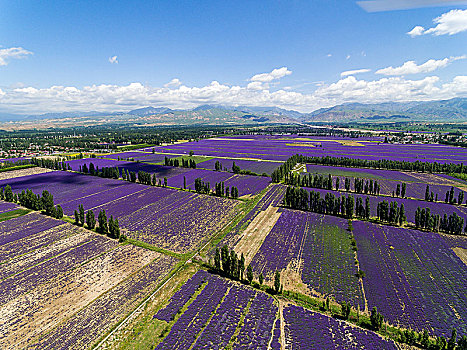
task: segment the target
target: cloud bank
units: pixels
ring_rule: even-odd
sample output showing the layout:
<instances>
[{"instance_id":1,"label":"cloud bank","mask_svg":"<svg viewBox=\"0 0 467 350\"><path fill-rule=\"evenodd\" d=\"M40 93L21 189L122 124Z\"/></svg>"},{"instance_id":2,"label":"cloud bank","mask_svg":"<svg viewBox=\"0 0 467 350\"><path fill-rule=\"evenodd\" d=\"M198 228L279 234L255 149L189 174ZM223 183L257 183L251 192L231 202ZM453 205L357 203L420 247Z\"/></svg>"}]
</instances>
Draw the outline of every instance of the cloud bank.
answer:
<instances>
[{"instance_id":1,"label":"cloud bank","mask_svg":"<svg viewBox=\"0 0 467 350\"><path fill-rule=\"evenodd\" d=\"M412 74L426 73L434 71L440 68L444 68L449 64L454 61L466 59L467 56L462 56L446 58L438 60L431 59L422 64L418 65L413 61L409 61L405 62L402 66L396 67L389 67L377 70L375 74L380 74L390 76L396 76Z\"/></svg>"},{"instance_id":2,"label":"cloud bank","mask_svg":"<svg viewBox=\"0 0 467 350\"><path fill-rule=\"evenodd\" d=\"M313 93L301 93L284 89L272 91L267 88L258 88L254 89L249 86L228 85L213 81L204 87L187 87L176 78L163 87L152 87L137 82L122 86L105 84L85 86L81 88L69 86L54 86L47 88L23 87L0 90L0 111L5 112L28 114L68 111L88 111L93 110L104 112L126 111L149 105L176 108L192 108L202 104L211 104L259 106L274 106L306 112L310 112L319 108L350 102L373 103L396 101L402 102L467 97L467 74L443 83L437 76L430 76L415 81L401 77L386 77L372 81L360 80L352 76L347 76L334 83L320 85Z\"/></svg>"},{"instance_id":3,"label":"cloud bank","mask_svg":"<svg viewBox=\"0 0 467 350\"><path fill-rule=\"evenodd\" d=\"M341 77L343 77L351 75L359 74L369 72L372 70L368 69L356 69L358 70L353 70L345 71L340 74Z\"/></svg>"},{"instance_id":4,"label":"cloud bank","mask_svg":"<svg viewBox=\"0 0 467 350\"><path fill-rule=\"evenodd\" d=\"M417 26L407 33L410 37L415 37L423 35L431 34L435 36L446 35L452 35L467 31L467 10L462 10L456 9L443 14L432 21L437 25L434 27L427 29L421 26Z\"/></svg>"},{"instance_id":5,"label":"cloud bank","mask_svg":"<svg viewBox=\"0 0 467 350\"><path fill-rule=\"evenodd\" d=\"M33 54L32 52L25 49L21 47L12 47L10 48L0 49L0 66L6 66L9 62L9 60L14 59L21 59Z\"/></svg>"}]
</instances>

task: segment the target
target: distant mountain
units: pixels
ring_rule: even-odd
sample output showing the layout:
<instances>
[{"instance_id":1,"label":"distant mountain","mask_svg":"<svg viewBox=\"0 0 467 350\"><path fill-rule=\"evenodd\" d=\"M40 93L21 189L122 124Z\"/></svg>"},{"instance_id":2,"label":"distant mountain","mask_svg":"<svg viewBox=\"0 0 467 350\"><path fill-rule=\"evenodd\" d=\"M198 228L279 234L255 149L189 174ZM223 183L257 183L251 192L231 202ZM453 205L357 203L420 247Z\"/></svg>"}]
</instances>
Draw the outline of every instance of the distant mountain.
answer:
<instances>
[{"instance_id":1,"label":"distant mountain","mask_svg":"<svg viewBox=\"0 0 467 350\"><path fill-rule=\"evenodd\" d=\"M406 121L451 122L467 121L467 98L456 98L451 100L399 103L391 102L376 104L349 103L327 108L322 108L307 114L275 107L262 107L211 105L201 105L195 108L182 110L151 106L135 109L128 112L103 113L94 111L86 112L72 112L50 113L33 116L25 116L8 113L0 114L0 129L10 130L54 127L58 125L65 127L103 125L145 126L152 125L231 125L254 124L288 124L322 122L364 122L373 123Z\"/></svg>"},{"instance_id":2,"label":"distant mountain","mask_svg":"<svg viewBox=\"0 0 467 350\"><path fill-rule=\"evenodd\" d=\"M134 115L145 116L157 114L168 113L172 111L170 108L162 107L156 107L158 108L152 107L143 107L145 108L141 108L129 111L127 114Z\"/></svg>"},{"instance_id":3,"label":"distant mountain","mask_svg":"<svg viewBox=\"0 0 467 350\"><path fill-rule=\"evenodd\" d=\"M298 119L304 116L304 114L293 110L288 110L276 107L253 107L243 106L240 106L236 107L232 107L234 110L243 112L248 113L264 115L273 115L284 116Z\"/></svg>"},{"instance_id":4,"label":"distant mountain","mask_svg":"<svg viewBox=\"0 0 467 350\"><path fill-rule=\"evenodd\" d=\"M394 102L374 104L349 103L327 108L322 108L303 116L299 121L306 122L328 121L331 122L346 122L355 121L359 122L382 121L388 120L395 121L404 121L411 120L416 121L449 122L467 120L467 98L454 98L454 99L438 101L415 102L399 103Z\"/></svg>"}]
</instances>

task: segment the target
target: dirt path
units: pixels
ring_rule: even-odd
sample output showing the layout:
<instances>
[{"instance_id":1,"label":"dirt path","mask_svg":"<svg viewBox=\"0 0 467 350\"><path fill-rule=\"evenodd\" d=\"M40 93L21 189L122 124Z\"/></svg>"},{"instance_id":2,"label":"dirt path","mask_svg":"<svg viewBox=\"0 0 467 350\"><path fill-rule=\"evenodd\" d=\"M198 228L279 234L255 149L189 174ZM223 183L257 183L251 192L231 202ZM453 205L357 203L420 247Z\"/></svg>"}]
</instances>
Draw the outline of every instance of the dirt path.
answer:
<instances>
[{"instance_id":1,"label":"dirt path","mask_svg":"<svg viewBox=\"0 0 467 350\"><path fill-rule=\"evenodd\" d=\"M458 247L454 247L456 248L452 248L455 254L463 261L466 266L467 264L467 249L465 249Z\"/></svg>"},{"instance_id":2,"label":"dirt path","mask_svg":"<svg viewBox=\"0 0 467 350\"><path fill-rule=\"evenodd\" d=\"M255 217L244 231L239 241L234 248L235 252L239 255L244 254L245 260L245 266L248 266L259 249L274 225L275 225L281 214L276 207L271 207L261 212Z\"/></svg>"}]
</instances>

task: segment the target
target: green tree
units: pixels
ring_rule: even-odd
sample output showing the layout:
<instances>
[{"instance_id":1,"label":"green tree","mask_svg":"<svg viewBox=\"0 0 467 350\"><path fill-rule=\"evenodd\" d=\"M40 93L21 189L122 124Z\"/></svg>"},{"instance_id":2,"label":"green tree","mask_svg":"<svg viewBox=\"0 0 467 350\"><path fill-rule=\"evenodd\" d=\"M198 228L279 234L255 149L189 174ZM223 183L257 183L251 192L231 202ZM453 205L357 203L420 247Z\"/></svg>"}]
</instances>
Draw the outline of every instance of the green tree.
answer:
<instances>
[{"instance_id":1,"label":"green tree","mask_svg":"<svg viewBox=\"0 0 467 350\"><path fill-rule=\"evenodd\" d=\"M44 190L42 193L41 201L42 203L42 208L44 208L45 214L49 216L55 217L55 209L53 197L48 191Z\"/></svg>"},{"instance_id":2,"label":"green tree","mask_svg":"<svg viewBox=\"0 0 467 350\"><path fill-rule=\"evenodd\" d=\"M13 202L14 198L14 195L10 185L8 185L5 187L5 191L4 196L5 200L9 202Z\"/></svg>"},{"instance_id":3,"label":"green tree","mask_svg":"<svg viewBox=\"0 0 467 350\"><path fill-rule=\"evenodd\" d=\"M89 229L94 229L96 224L95 214L94 214L92 210L88 210L86 214L86 223Z\"/></svg>"},{"instance_id":4,"label":"green tree","mask_svg":"<svg viewBox=\"0 0 467 350\"><path fill-rule=\"evenodd\" d=\"M376 306L371 310L370 321L373 328L373 329L377 331L381 329L384 319L383 315L382 315L377 311L377 307Z\"/></svg>"},{"instance_id":5,"label":"green tree","mask_svg":"<svg viewBox=\"0 0 467 350\"><path fill-rule=\"evenodd\" d=\"M74 216L75 224L78 225L79 225L79 214L77 210L74 211Z\"/></svg>"},{"instance_id":6,"label":"green tree","mask_svg":"<svg viewBox=\"0 0 467 350\"><path fill-rule=\"evenodd\" d=\"M420 337L420 344L421 344L423 348L428 348L430 342L429 339L429 335L427 330L425 328L424 330Z\"/></svg>"},{"instance_id":7,"label":"green tree","mask_svg":"<svg viewBox=\"0 0 467 350\"><path fill-rule=\"evenodd\" d=\"M452 331L451 337L448 342L447 347L448 350L454 350L456 346L457 336L457 331L458 330L454 329Z\"/></svg>"},{"instance_id":8,"label":"green tree","mask_svg":"<svg viewBox=\"0 0 467 350\"><path fill-rule=\"evenodd\" d=\"M459 340L457 346L458 344L458 350L467 350L467 335L463 335Z\"/></svg>"},{"instance_id":9,"label":"green tree","mask_svg":"<svg viewBox=\"0 0 467 350\"><path fill-rule=\"evenodd\" d=\"M84 226L85 222L85 212L84 208L82 204L80 204L78 208L79 219L81 227L82 226Z\"/></svg>"},{"instance_id":10,"label":"green tree","mask_svg":"<svg viewBox=\"0 0 467 350\"><path fill-rule=\"evenodd\" d=\"M55 212L56 212L56 216L54 216L58 219L62 219L64 214L63 211L62 207L59 205L57 205Z\"/></svg>"},{"instance_id":11,"label":"green tree","mask_svg":"<svg viewBox=\"0 0 467 350\"><path fill-rule=\"evenodd\" d=\"M251 284L253 280L253 271L251 265L248 265L246 271L246 277L249 284Z\"/></svg>"},{"instance_id":12,"label":"green tree","mask_svg":"<svg viewBox=\"0 0 467 350\"><path fill-rule=\"evenodd\" d=\"M259 277L259 281L260 285L262 285L264 281L264 278L262 272Z\"/></svg>"},{"instance_id":13,"label":"green tree","mask_svg":"<svg viewBox=\"0 0 467 350\"><path fill-rule=\"evenodd\" d=\"M101 234L108 235L109 231L106 213L105 210L101 210L98 215L98 222L99 226L98 229Z\"/></svg>"},{"instance_id":14,"label":"green tree","mask_svg":"<svg viewBox=\"0 0 467 350\"><path fill-rule=\"evenodd\" d=\"M245 260L243 252L242 251L241 257L239 263L240 279L241 280L243 280L244 276L245 264Z\"/></svg>"},{"instance_id":15,"label":"green tree","mask_svg":"<svg viewBox=\"0 0 467 350\"><path fill-rule=\"evenodd\" d=\"M274 288L276 293L279 293L281 286L280 276L280 272L277 270L276 270L274 278Z\"/></svg>"},{"instance_id":16,"label":"green tree","mask_svg":"<svg viewBox=\"0 0 467 350\"><path fill-rule=\"evenodd\" d=\"M214 259L214 264L215 268L219 273L221 270L221 258L219 249L216 246L216 249Z\"/></svg>"},{"instance_id":17,"label":"green tree","mask_svg":"<svg viewBox=\"0 0 467 350\"><path fill-rule=\"evenodd\" d=\"M350 303L348 303L344 301L342 301L340 305L341 305L341 311L342 317L346 320L348 320L350 315L351 307Z\"/></svg>"},{"instance_id":18,"label":"green tree","mask_svg":"<svg viewBox=\"0 0 467 350\"><path fill-rule=\"evenodd\" d=\"M120 237L120 230L119 226L118 219L114 219L112 215L111 216L109 220L109 237L117 239Z\"/></svg>"}]
</instances>

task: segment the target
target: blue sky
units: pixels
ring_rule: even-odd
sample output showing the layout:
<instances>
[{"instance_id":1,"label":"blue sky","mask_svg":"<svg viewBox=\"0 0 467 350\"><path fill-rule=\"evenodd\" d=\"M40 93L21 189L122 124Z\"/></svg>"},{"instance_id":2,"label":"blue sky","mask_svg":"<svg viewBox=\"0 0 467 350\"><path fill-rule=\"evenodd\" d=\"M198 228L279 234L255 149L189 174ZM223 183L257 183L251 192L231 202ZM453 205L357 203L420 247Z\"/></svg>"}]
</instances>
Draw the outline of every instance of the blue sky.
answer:
<instances>
[{"instance_id":1,"label":"blue sky","mask_svg":"<svg viewBox=\"0 0 467 350\"><path fill-rule=\"evenodd\" d=\"M148 105L187 108L204 103L273 106L306 111L346 102L370 102L425 100L467 96L467 1L403 0L375 0L370 10L387 9L388 4L393 7L388 11L367 12L369 6L359 6L355 0L326 0L206 1L0 1L0 112L31 113L98 110L103 111L127 110ZM402 9L409 3L418 3L418 8Z\"/></svg>"}]
</instances>

